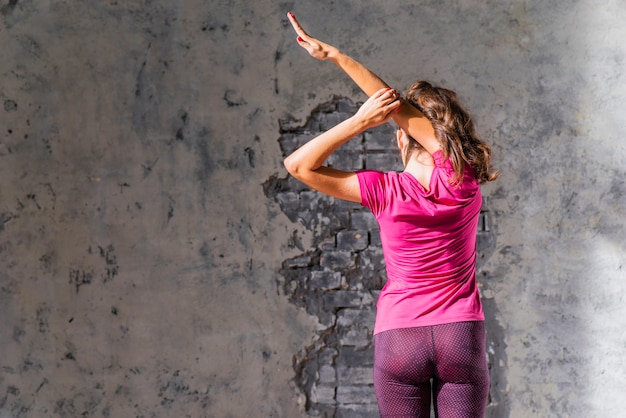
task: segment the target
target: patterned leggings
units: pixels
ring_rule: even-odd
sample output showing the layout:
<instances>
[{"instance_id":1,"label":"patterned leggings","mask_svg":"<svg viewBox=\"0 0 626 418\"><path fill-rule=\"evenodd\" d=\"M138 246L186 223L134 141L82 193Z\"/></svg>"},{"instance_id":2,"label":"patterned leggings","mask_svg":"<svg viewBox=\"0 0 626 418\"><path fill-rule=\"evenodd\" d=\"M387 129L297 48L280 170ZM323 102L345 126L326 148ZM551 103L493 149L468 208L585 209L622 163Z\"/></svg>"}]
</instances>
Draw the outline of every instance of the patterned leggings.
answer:
<instances>
[{"instance_id":1,"label":"patterned leggings","mask_svg":"<svg viewBox=\"0 0 626 418\"><path fill-rule=\"evenodd\" d=\"M435 413L438 418L484 418L489 390L489 374L486 358L485 328L482 321L475 322L460 322L430 326L389 330L376 334L374 340L374 385L381 417L430 417L431 392L432 390Z\"/></svg>"}]
</instances>

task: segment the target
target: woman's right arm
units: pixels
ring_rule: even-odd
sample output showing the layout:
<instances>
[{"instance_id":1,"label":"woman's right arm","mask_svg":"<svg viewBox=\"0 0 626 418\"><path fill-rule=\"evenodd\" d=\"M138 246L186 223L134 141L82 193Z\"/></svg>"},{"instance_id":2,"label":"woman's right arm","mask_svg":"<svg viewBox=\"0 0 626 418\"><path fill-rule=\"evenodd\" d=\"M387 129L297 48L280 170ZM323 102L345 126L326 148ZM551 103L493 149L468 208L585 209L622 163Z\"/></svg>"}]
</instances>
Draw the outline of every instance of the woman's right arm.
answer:
<instances>
[{"instance_id":1,"label":"woman's right arm","mask_svg":"<svg viewBox=\"0 0 626 418\"><path fill-rule=\"evenodd\" d=\"M301 26L293 13L289 12L288 17L298 36L298 43L313 57L320 60L330 60L349 76L369 97L381 89L390 87L381 78L359 62L342 52L338 48L320 41L307 34ZM442 148L437 139L431 122L417 109L409 103L404 101L398 111L392 117L398 126L414 138L431 154Z\"/></svg>"}]
</instances>

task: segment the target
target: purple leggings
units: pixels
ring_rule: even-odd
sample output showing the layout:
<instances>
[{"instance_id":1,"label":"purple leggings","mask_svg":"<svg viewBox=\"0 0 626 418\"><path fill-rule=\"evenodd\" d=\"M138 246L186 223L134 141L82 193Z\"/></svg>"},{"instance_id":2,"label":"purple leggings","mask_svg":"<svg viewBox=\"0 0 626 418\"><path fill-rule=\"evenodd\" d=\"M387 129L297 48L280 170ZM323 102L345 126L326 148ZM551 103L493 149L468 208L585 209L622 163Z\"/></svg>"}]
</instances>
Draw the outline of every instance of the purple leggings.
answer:
<instances>
[{"instance_id":1,"label":"purple leggings","mask_svg":"<svg viewBox=\"0 0 626 418\"><path fill-rule=\"evenodd\" d=\"M430 417L431 391L436 415L441 418L484 418L489 390L489 374L486 357L485 329L482 320L474 322L460 322L431 326L395 329L376 334L374 338L374 385L381 417Z\"/></svg>"}]
</instances>

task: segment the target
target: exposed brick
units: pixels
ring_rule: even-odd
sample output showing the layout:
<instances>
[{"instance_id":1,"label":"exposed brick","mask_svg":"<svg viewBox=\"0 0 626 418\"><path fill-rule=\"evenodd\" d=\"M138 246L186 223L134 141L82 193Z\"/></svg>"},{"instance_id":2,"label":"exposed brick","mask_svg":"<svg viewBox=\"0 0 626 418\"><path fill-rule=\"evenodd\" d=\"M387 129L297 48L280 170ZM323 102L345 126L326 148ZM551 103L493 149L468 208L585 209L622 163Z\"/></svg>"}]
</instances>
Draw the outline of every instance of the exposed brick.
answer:
<instances>
[{"instance_id":1,"label":"exposed brick","mask_svg":"<svg viewBox=\"0 0 626 418\"><path fill-rule=\"evenodd\" d=\"M334 383L330 384L324 384L320 385L314 384L311 389L310 401L315 403L330 404L335 404L336 400L336 387Z\"/></svg>"},{"instance_id":2,"label":"exposed brick","mask_svg":"<svg viewBox=\"0 0 626 418\"><path fill-rule=\"evenodd\" d=\"M363 348L359 348L351 346L341 346L336 361L337 367L363 367L367 366L371 368L373 364L373 351L372 347Z\"/></svg>"},{"instance_id":3,"label":"exposed brick","mask_svg":"<svg viewBox=\"0 0 626 418\"><path fill-rule=\"evenodd\" d=\"M359 230L357 231L346 230L340 231L337 235L337 249L345 251L356 251L365 249L368 245L369 239L367 230Z\"/></svg>"},{"instance_id":4,"label":"exposed brick","mask_svg":"<svg viewBox=\"0 0 626 418\"><path fill-rule=\"evenodd\" d=\"M320 130L323 131L329 130L344 120L346 115L342 115L338 113L334 112L335 113L327 113L321 114L319 120L320 126Z\"/></svg>"},{"instance_id":5,"label":"exposed brick","mask_svg":"<svg viewBox=\"0 0 626 418\"><path fill-rule=\"evenodd\" d=\"M373 214L368 210L362 210L351 213L351 224L352 229L359 230L377 230L379 226L377 221Z\"/></svg>"},{"instance_id":6,"label":"exposed brick","mask_svg":"<svg viewBox=\"0 0 626 418\"><path fill-rule=\"evenodd\" d=\"M353 266L354 266L354 256L351 252L347 251L335 251L333 252L323 252L320 257L320 265L325 268L336 271Z\"/></svg>"},{"instance_id":7,"label":"exposed brick","mask_svg":"<svg viewBox=\"0 0 626 418\"><path fill-rule=\"evenodd\" d=\"M320 250L325 252L332 251L336 248L336 241L335 236L333 236L325 239L321 241L318 247Z\"/></svg>"},{"instance_id":8,"label":"exposed brick","mask_svg":"<svg viewBox=\"0 0 626 418\"><path fill-rule=\"evenodd\" d=\"M371 367L337 367L337 380L340 385L373 385L373 371Z\"/></svg>"},{"instance_id":9,"label":"exposed brick","mask_svg":"<svg viewBox=\"0 0 626 418\"><path fill-rule=\"evenodd\" d=\"M358 327L365 327L369 329L373 329L376 313L377 312L373 309L363 308L353 309L349 308L343 309L337 312L337 325L345 327L357 326ZM372 299L368 299L368 301Z\"/></svg>"},{"instance_id":10,"label":"exposed brick","mask_svg":"<svg viewBox=\"0 0 626 418\"><path fill-rule=\"evenodd\" d=\"M388 152L384 153L370 153L368 152L365 156L365 168L369 169L378 170L390 171L391 170L399 171L403 170L402 163L399 154L395 153Z\"/></svg>"},{"instance_id":11,"label":"exposed brick","mask_svg":"<svg viewBox=\"0 0 626 418\"><path fill-rule=\"evenodd\" d=\"M360 257L363 262L363 268L373 269L377 269L384 268L384 254L381 247L370 246L370 247L360 253Z\"/></svg>"},{"instance_id":12,"label":"exposed brick","mask_svg":"<svg viewBox=\"0 0 626 418\"><path fill-rule=\"evenodd\" d=\"M299 208L299 197L297 193L291 192L287 192L276 195L276 199L284 212L297 212Z\"/></svg>"},{"instance_id":13,"label":"exposed brick","mask_svg":"<svg viewBox=\"0 0 626 418\"><path fill-rule=\"evenodd\" d=\"M326 165L339 169L347 171L354 171L359 170L364 168L364 160L363 156L361 152L351 151L338 151L329 156L326 162Z\"/></svg>"},{"instance_id":14,"label":"exposed brick","mask_svg":"<svg viewBox=\"0 0 626 418\"><path fill-rule=\"evenodd\" d=\"M349 213L356 210L360 210L362 207L360 203L340 199L336 199L334 206L336 210L336 215L339 216L345 214L349 215Z\"/></svg>"},{"instance_id":15,"label":"exposed brick","mask_svg":"<svg viewBox=\"0 0 626 418\"><path fill-rule=\"evenodd\" d=\"M320 207L326 207L332 204L334 199L330 197L316 191L304 191L299 194L300 202L300 209L308 211L316 211L320 209Z\"/></svg>"},{"instance_id":16,"label":"exposed brick","mask_svg":"<svg viewBox=\"0 0 626 418\"><path fill-rule=\"evenodd\" d=\"M294 138L297 142L297 146L300 147L308 142L318 135L317 133L304 132L299 134Z\"/></svg>"},{"instance_id":17,"label":"exposed brick","mask_svg":"<svg viewBox=\"0 0 626 418\"><path fill-rule=\"evenodd\" d=\"M306 190L311 190L308 186L291 176L288 176L287 181L287 185L290 191L297 192L305 191Z\"/></svg>"},{"instance_id":18,"label":"exposed brick","mask_svg":"<svg viewBox=\"0 0 626 418\"><path fill-rule=\"evenodd\" d=\"M299 146L298 138L299 134L290 133L286 133L281 136L280 141L280 145L284 155L289 155L295 151Z\"/></svg>"},{"instance_id":19,"label":"exposed brick","mask_svg":"<svg viewBox=\"0 0 626 418\"><path fill-rule=\"evenodd\" d=\"M397 142L395 134L395 128L389 124L381 125L375 129L364 132L365 146L368 151L372 150L385 151L397 151Z\"/></svg>"},{"instance_id":20,"label":"exposed brick","mask_svg":"<svg viewBox=\"0 0 626 418\"><path fill-rule=\"evenodd\" d=\"M379 418L379 413L377 405L374 403L369 403L367 404L342 404L338 406L336 411L335 418Z\"/></svg>"},{"instance_id":21,"label":"exposed brick","mask_svg":"<svg viewBox=\"0 0 626 418\"><path fill-rule=\"evenodd\" d=\"M319 377L318 382L323 383L335 385L337 380L337 372L335 368L331 365L322 365L319 370Z\"/></svg>"},{"instance_id":22,"label":"exposed brick","mask_svg":"<svg viewBox=\"0 0 626 418\"><path fill-rule=\"evenodd\" d=\"M338 291L332 291L324 293L324 305L327 309L331 309L353 307L353 308L361 306L362 302L362 293L357 291L350 291L340 290Z\"/></svg>"},{"instance_id":23,"label":"exposed brick","mask_svg":"<svg viewBox=\"0 0 626 418\"><path fill-rule=\"evenodd\" d=\"M381 247L370 245L368 248L360 252L357 261L357 268L351 271L348 277L348 284L350 288L362 288L374 290L381 289L386 280L386 275L384 257Z\"/></svg>"},{"instance_id":24,"label":"exposed brick","mask_svg":"<svg viewBox=\"0 0 626 418\"><path fill-rule=\"evenodd\" d=\"M315 132L318 134L322 132L321 129L320 119L319 115L315 115L315 116L309 119L304 129L305 130L309 132Z\"/></svg>"},{"instance_id":25,"label":"exposed brick","mask_svg":"<svg viewBox=\"0 0 626 418\"><path fill-rule=\"evenodd\" d=\"M309 282L309 286L313 288L317 288L323 290L340 289L342 282L342 276L340 272L318 271L313 271Z\"/></svg>"},{"instance_id":26,"label":"exposed brick","mask_svg":"<svg viewBox=\"0 0 626 418\"><path fill-rule=\"evenodd\" d=\"M308 267L312 265L312 257L309 255L301 255L303 256L298 256L291 259L286 260L283 264L283 268L287 269L298 268Z\"/></svg>"},{"instance_id":27,"label":"exposed brick","mask_svg":"<svg viewBox=\"0 0 626 418\"><path fill-rule=\"evenodd\" d=\"M370 231L370 245L373 246L381 247L382 245L379 228L375 230Z\"/></svg>"},{"instance_id":28,"label":"exposed brick","mask_svg":"<svg viewBox=\"0 0 626 418\"><path fill-rule=\"evenodd\" d=\"M337 388L336 399L338 403L345 404L375 404L376 400L374 390L372 386L361 386L351 385L349 386L340 386Z\"/></svg>"},{"instance_id":29,"label":"exposed brick","mask_svg":"<svg viewBox=\"0 0 626 418\"><path fill-rule=\"evenodd\" d=\"M365 328L349 327L341 328L338 333L339 335L339 343L345 346L366 347L370 345L372 340L372 333L369 329Z\"/></svg>"},{"instance_id":30,"label":"exposed brick","mask_svg":"<svg viewBox=\"0 0 626 418\"><path fill-rule=\"evenodd\" d=\"M339 98L336 102L336 108L338 112L346 113L351 115L357 112L358 108L358 106L351 101L351 100L343 98Z\"/></svg>"},{"instance_id":31,"label":"exposed brick","mask_svg":"<svg viewBox=\"0 0 626 418\"><path fill-rule=\"evenodd\" d=\"M329 347L326 347L320 351L318 355L318 363L326 365L330 365L334 364L335 359L338 355L339 353L337 349Z\"/></svg>"}]
</instances>

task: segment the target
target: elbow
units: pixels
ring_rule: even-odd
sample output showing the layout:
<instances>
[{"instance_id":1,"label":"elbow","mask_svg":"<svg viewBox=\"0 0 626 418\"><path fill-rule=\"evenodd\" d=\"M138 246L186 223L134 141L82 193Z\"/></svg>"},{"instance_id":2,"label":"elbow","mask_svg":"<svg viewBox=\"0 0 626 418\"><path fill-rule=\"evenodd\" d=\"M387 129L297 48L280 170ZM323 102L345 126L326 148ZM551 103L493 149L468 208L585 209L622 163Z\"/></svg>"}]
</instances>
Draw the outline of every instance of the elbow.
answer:
<instances>
[{"instance_id":1,"label":"elbow","mask_svg":"<svg viewBox=\"0 0 626 418\"><path fill-rule=\"evenodd\" d=\"M292 155L291 155L284 159L283 164L288 173L297 178L297 175L299 171L299 164L295 160Z\"/></svg>"},{"instance_id":2,"label":"elbow","mask_svg":"<svg viewBox=\"0 0 626 418\"><path fill-rule=\"evenodd\" d=\"M284 159L283 164L286 169L290 175L301 182L305 182L305 179L308 178L311 171L310 167L298 158L291 155Z\"/></svg>"}]
</instances>

